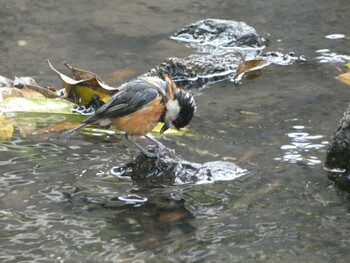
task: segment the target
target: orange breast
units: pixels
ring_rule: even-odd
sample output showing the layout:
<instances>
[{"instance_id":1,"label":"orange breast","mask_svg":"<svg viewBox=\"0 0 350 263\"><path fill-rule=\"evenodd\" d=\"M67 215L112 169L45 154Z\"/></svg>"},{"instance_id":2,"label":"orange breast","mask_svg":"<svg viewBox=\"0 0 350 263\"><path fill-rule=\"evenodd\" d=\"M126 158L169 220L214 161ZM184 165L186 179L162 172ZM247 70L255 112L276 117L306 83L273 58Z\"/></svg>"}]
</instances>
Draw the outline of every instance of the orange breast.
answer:
<instances>
[{"instance_id":1,"label":"orange breast","mask_svg":"<svg viewBox=\"0 0 350 263\"><path fill-rule=\"evenodd\" d=\"M165 110L165 105L160 104L161 100L161 96L160 96L148 105L141 109L135 112L123 117L117 118L112 121L115 129L118 130L123 131L130 135L142 136L148 133L155 127Z\"/></svg>"}]
</instances>

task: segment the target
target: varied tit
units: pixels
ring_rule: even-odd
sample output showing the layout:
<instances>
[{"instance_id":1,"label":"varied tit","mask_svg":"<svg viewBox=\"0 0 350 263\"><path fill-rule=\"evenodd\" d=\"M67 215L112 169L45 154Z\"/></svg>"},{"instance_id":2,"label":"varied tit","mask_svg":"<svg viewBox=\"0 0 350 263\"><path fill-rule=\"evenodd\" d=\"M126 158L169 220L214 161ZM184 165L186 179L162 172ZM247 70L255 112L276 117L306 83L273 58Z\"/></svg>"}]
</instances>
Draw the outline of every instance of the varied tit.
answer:
<instances>
[{"instance_id":1,"label":"varied tit","mask_svg":"<svg viewBox=\"0 0 350 263\"><path fill-rule=\"evenodd\" d=\"M81 124L74 128L63 133L63 135L69 134L79 129L88 124L96 124L102 126L107 126L112 125L117 130L125 132L126 139L132 143L148 157L156 157L156 154L149 152L133 140L133 136L144 136L160 146L161 144L147 135L155 126L159 122L164 123L160 131L161 134L170 128L180 129L188 125L195 113L196 109L196 104L194 98L190 93L179 88L176 85L169 77L164 76L164 80L157 77L148 77L138 78L122 85L118 90L104 105L97 109L95 113L84 120Z\"/></svg>"}]
</instances>

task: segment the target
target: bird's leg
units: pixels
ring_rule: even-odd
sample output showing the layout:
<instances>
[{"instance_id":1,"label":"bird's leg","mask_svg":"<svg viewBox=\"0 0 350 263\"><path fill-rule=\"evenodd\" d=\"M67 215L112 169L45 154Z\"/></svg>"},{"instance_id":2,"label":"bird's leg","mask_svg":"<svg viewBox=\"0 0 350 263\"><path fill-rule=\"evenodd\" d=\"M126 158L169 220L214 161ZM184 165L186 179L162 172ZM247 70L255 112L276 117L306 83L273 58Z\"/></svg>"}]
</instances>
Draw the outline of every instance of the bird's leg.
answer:
<instances>
[{"instance_id":1,"label":"bird's leg","mask_svg":"<svg viewBox=\"0 0 350 263\"><path fill-rule=\"evenodd\" d=\"M173 155L175 154L175 151L172 149L167 148L161 143L155 139L151 137L150 137L147 135L143 136L145 137L153 142L157 148L158 146L158 148L163 151L167 150L167 152Z\"/></svg>"},{"instance_id":2,"label":"bird's leg","mask_svg":"<svg viewBox=\"0 0 350 263\"><path fill-rule=\"evenodd\" d=\"M126 134L125 133L125 138L130 142L143 153L146 157L151 158L157 158L157 155L154 153L152 153L143 148L141 145L134 141L132 137L130 135Z\"/></svg>"},{"instance_id":3,"label":"bird's leg","mask_svg":"<svg viewBox=\"0 0 350 263\"><path fill-rule=\"evenodd\" d=\"M155 139L147 135L144 135L144 137L148 139L154 143L158 148L163 149L165 148L165 146Z\"/></svg>"}]
</instances>

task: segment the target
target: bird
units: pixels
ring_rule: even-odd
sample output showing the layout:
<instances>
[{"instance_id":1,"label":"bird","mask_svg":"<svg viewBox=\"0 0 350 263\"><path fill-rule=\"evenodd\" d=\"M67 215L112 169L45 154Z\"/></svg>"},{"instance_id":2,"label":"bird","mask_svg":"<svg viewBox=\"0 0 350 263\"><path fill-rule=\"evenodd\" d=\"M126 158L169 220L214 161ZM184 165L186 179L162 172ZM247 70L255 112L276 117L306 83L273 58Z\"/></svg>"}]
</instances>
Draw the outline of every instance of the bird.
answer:
<instances>
[{"instance_id":1,"label":"bird","mask_svg":"<svg viewBox=\"0 0 350 263\"><path fill-rule=\"evenodd\" d=\"M120 86L115 94L103 105L96 110L93 115L86 118L81 124L74 128L63 132L61 136L66 136L89 124L104 126L112 126L116 129L125 133L125 138L140 150L146 157L153 158L157 157L157 154L149 152L134 140L134 138L145 137L152 141L157 147L163 147L161 143L147 135L159 122L164 123L159 133L163 133L170 128L174 128L178 130L188 125L195 114L197 108L196 103L192 94L182 89L178 88L172 79L167 75L163 75L162 78L158 77L138 77Z\"/></svg>"}]
</instances>

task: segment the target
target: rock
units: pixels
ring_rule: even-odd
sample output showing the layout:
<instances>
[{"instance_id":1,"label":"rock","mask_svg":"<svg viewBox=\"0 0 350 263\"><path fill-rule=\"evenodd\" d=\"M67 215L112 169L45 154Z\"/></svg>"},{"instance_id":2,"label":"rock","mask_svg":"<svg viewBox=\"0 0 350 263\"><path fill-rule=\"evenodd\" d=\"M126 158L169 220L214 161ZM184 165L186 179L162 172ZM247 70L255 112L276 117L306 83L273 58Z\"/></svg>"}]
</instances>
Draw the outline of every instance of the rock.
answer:
<instances>
[{"instance_id":1,"label":"rock","mask_svg":"<svg viewBox=\"0 0 350 263\"><path fill-rule=\"evenodd\" d=\"M221 53L224 52L232 52L232 49L242 48L243 49L262 49L265 45L265 40L258 35L255 29L243 22L238 22L229 20L213 19L207 19L205 20L201 20L195 23L186 26L171 36L171 38L177 41L186 43L193 48L200 52L214 53L216 51Z\"/></svg>"},{"instance_id":2,"label":"rock","mask_svg":"<svg viewBox=\"0 0 350 263\"><path fill-rule=\"evenodd\" d=\"M335 132L331 143L329 148L327 152L325 163L325 167L328 171L328 177L335 182L338 189L350 192L350 179L349 175L350 169L350 104L339 124L339 126Z\"/></svg>"},{"instance_id":3,"label":"rock","mask_svg":"<svg viewBox=\"0 0 350 263\"><path fill-rule=\"evenodd\" d=\"M113 174L119 177L130 177L138 186L153 185L161 185L165 184L169 185L196 184L213 183L219 181L224 181L233 180L244 175L248 174L248 171L239 167L233 163L229 162L219 161L207 162L202 164L198 163L193 163L182 159L176 156L173 151L166 149L157 149L158 158L148 158L141 154L137 156L134 160L128 163L118 166L113 169Z\"/></svg>"},{"instance_id":4,"label":"rock","mask_svg":"<svg viewBox=\"0 0 350 263\"><path fill-rule=\"evenodd\" d=\"M340 122L338 127L333 136L332 141L326 155L325 166L329 169L333 170L335 169L340 170L344 170L349 173L350 169L350 105L349 105L343 117Z\"/></svg>"}]
</instances>

